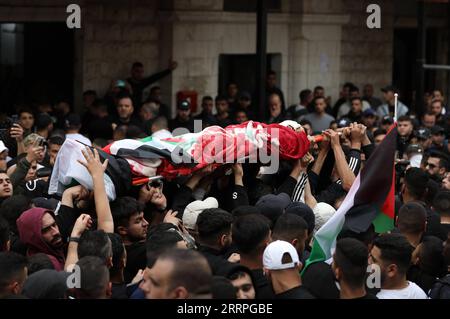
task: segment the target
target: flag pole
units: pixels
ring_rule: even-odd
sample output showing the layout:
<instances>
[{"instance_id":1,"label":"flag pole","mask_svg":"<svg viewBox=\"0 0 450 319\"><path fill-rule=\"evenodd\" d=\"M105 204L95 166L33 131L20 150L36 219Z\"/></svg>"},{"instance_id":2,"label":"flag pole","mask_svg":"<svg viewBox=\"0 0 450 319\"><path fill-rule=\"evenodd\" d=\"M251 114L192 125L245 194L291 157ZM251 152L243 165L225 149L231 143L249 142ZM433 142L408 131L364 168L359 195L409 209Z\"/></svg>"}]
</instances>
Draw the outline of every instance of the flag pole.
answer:
<instances>
[{"instance_id":1,"label":"flag pole","mask_svg":"<svg viewBox=\"0 0 450 319\"><path fill-rule=\"evenodd\" d=\"M394 96L394 123L398 122L397 121L398 116L396 115L398 115L397 110L398 112L398 93L395 93Z\"/></svg>"}]
</instances>

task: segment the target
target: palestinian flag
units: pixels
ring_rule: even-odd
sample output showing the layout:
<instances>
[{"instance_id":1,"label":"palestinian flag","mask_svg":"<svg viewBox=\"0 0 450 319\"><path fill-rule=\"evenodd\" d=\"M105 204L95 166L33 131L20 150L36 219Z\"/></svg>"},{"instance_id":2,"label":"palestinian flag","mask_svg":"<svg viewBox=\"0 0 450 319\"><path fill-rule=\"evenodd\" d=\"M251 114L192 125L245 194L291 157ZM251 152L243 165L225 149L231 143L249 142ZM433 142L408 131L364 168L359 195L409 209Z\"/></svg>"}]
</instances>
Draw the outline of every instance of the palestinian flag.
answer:
<instances>
[{"instance_id":1,"label":"palestinian flag","mask_svg":"<svg viewBox=\"0 0 450 319\"><path fill-rule=\"evenodd\" d=\"M306 263L304 269L313 263L327 260L331 258L336 244L336 239L345 224L349 230L359 233L367 230L371 223L374 224L376 232L381 233L391 230L394 226L395 180L395 166L394 162L396 149L397 129L396 124L394 124L382 142L374 151L358 175L343 202L337 211L317 232L314 236L314 240L311 254Z\"/></svg>"},{"instance_id":2,"label":"palestinian flag","mask_svg":"<svg viewBox=\"0 0 450 319\"><path fill-rule=\"evenodd\" d=\"M214 163L218 166L227 163L241 162L246 160L268 164L265 160L271 160L270 155L275 155L280 159L288 160L301 158L308 150L310 144L305 134L277 124L267 124L250 121L239 125L231 125L225 128L217 126L206 127L202 132L184 134L170 138L158 139L149 137L141 140L122 140L114 142L104 148L104 152L126 159L129 164L134 177L149 177L157 175L161 175L168 179L191 174L197 170Z\"/></svg>"}]
</instances>

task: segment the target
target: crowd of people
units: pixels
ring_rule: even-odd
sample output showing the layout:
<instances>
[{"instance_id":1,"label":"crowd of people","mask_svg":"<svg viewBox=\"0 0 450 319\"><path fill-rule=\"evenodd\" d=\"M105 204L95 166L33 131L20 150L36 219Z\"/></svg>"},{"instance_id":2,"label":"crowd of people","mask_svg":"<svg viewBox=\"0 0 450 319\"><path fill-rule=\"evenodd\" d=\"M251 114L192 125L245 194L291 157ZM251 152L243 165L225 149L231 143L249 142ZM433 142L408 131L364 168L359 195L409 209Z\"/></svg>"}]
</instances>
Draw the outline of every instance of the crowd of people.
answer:
<instances>
[{"instance_id":1,"label":"crowd of people","mask_svg":"<svg viewBox=\"0 0 450 319\"><path fill-rule=\"evenodd\" d=\"M167 180L159 178L133 188L125 195L110 202L106 194L104 177L108 162L102 161L98 151L113 141L148 137L167 139L178 127L194 132L194 120L201 120L201 128L216 125L223 127L252 120L258 121L252 95L231 82L223 95L202 97L200 114L192 114L189 101L181 101L176 106L176 114L172 117L170 107L161 100L161 87L154 86L145 94L146 89L178 66L171 60L168 69L145 78L143 65L138 62L132 65L130 78L112 82L107 94L101 99L93 89L83 93L84 114L77 114L66 100L17 107L16 114L1 114L0 128L0 298L61 299L153 299L158 298L275 299L441 299L450 298L450 147L448 143L450 116L445 97L438 88L426 94L422 117L417 117L404 103L398 102L396 174L395 228L388 233L376 234L373 225L358 233L342 227L332 259L303 267L310 254L315 232L329 220L340 206L359 173L394 123L394 86L382 88L382 99L377 98L372 85L365 85L362 92L352 82L344 84L338 100L333 104L321 86L300 90L298 102L289 107L273 71L267 74L267 123L282 123L289 119L291 128L303 130L309 135L323 134L323 141L311 144L309 152L299 160L281 162L277 174L264 174L264 168L258 163L231 163L217 167L210 165L183 179ZM61 197L48 194L48 182L60 149L66 139L78 140L86 145L81 162L92 178L94 187L91 191L76 183L65 190ZM369 285L370 269L379 269L379 284Z\"/></svg>"}]
</instances>

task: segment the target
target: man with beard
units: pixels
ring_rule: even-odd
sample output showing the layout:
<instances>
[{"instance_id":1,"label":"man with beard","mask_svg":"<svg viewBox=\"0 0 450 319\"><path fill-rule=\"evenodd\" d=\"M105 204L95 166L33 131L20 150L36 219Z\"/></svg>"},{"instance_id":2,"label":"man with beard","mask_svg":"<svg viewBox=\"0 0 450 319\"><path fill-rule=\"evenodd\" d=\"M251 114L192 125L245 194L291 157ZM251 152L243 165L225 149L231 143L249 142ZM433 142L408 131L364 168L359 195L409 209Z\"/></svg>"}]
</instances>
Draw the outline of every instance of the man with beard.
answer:
<instances>
[{"instance_id":1,"label":"man with beard","mask_svg":"<svg viewBox=\"0 0 450 319\"><path fill-rule=\"evenodd\" d=\"M400 234L385 234L375 239L373 247L369 255L369 262L375 269L379 269L381 277L381 289L377 296L380 299L426 299L427 297L423 290L414 283L406 279L406 274L411 262L413 248L405 237Z\"/></svg>"},{"instance_id":2,"label":"man with beard","mask_svg":"<svg viewBox=\"0 0 450 319\"><path fill-rule=\"evenodd\" d=\"M22 215L18 218L17 223L18 230L21 242L27 246L27 255L30 256L39 253L44 253L49 257L56 271L60 271L64 269L65 257L63 248L65 244L61 234L53 212L47 209L43 208L34 207L22 213Z\"/></svg>"}]
</instances>

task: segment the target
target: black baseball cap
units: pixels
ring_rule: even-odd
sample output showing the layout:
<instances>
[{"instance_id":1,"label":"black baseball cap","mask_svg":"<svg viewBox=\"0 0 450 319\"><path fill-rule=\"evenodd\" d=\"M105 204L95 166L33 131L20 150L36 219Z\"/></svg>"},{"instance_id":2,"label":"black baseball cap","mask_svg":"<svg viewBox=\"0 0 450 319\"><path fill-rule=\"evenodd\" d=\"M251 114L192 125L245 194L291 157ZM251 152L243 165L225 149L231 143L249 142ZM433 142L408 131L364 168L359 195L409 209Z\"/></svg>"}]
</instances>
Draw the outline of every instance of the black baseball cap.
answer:
<instances>
[{"instance_id":1,"label":"black baseball cap","mask_svg":"<svg viewBox=\"0 0 450 319\"><path fill-rule=\"evenodd\" d=\"M431 133L429 129L427 128L421 128L416 131L415 136L419 139L425 140L431 137Z\"/></svg>"},{"instance_id":2,"label":"black baseball cap","mask_svg":"<svg viewBox=\"0 0 450 319\"><path fill-rule=\"evenodd\" d=\"M431 128L431 134L434 135L444 134L445 133L445 129L443 127L436 125Z\"/></svg>"}]
</instances>

